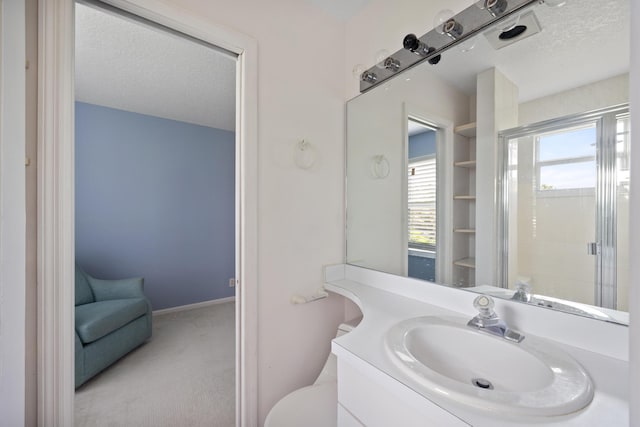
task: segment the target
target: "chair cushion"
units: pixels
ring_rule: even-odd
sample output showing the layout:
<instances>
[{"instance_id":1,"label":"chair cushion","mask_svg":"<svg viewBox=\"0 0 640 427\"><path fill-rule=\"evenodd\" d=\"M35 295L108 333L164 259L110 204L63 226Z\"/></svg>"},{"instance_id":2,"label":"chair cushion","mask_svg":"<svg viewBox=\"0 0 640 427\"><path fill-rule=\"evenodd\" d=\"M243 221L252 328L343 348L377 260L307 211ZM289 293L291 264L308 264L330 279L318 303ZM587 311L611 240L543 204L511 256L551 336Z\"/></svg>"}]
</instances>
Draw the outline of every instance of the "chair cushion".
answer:
<instances>
[{"instance_id":1,"label":"chair cushion","mask_svg":"<svg viewBox=\"0 0 640 427\"><path fill-rule=\"evenodd\" d=\"M87 278L84 272L76 264L75 271L75 305L87 304L95 301L92 291Z\"/></svg>"},{"instance_id":2,"label":"chair cushion","mask_svg":"<svg viewBox=\"0 0 640 427\"><path fill-rule=\"evenodd\" d=\"M134 299L125 299L101 301L78 306L75 309L75 322L76 330L82 342L86 344L97 340L132 321L146 314L148 309L146 299L142 298L136 298Z\"/></svg>"}]
</instances>

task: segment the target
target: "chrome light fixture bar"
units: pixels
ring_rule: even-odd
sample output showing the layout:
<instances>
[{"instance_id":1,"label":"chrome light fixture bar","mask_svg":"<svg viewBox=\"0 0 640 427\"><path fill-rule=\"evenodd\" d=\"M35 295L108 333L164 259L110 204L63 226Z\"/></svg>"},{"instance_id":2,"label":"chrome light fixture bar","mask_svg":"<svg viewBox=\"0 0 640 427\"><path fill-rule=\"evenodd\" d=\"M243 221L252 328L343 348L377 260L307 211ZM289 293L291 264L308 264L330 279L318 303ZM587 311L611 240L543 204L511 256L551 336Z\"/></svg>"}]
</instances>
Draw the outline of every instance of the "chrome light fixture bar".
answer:
<instances>
[{"instance_id":1,"label":"chrome light fixture bar","mask_svg":"<svg viewBox=\"0 0 640 427\"><path fill-rule=\"evenodd\" d=\"M544 0L480 0L475 3L445 22L440 28L433 29L419 38L413 34L407 35L403 41L403 48L387 58L383 61L384 67L374 66L363 72L360 77L360 92L364 92L378 85L392 77L427 60L430 64L435 65L439 62L443 53L450 48L455 46L483 31L497 22L507 19L511 15L522 12L527 8L535 4L544 2Z\"/></svg>"}]
</instances>

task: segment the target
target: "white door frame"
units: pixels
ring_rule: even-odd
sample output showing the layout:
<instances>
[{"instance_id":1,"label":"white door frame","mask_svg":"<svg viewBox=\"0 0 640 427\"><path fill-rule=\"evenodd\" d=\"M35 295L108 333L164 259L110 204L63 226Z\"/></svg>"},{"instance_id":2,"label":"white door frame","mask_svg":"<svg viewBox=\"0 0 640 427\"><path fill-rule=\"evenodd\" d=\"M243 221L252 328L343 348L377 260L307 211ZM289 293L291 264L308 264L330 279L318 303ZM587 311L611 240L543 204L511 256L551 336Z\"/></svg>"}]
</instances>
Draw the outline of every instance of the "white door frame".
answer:
<instances>
[{"instance_id":1,"label":"white door frame","mask_svg":"<svg viewBox=\"0 0 640 427\"><path fill-rule=\"evenodd\" d=\"M418 121L431 126L437 129L436 143L437 161L437 209L436 213L437 221L436 262L436 283L452 283L453 258L451 249L453 244L453 236L449 230L453 230L453 159L454 125L452 121L426 111L410 103L404 102L402 107L404 152L403 157L403 171L408 170L409 159L408 157L409 149L408 145L409 137L406 123L410 120ZM408 275L408 223L408 211L404 210L402 227L404 239L403 243L406 255L404 260L405 276ZM403 207L408 205L408 175L403 173L402 177L402 193Z\"/></svg>"},{"instance_id":2,"label":"white door frame","mask_svg":"<svg viewBox=\"0 0 640 427\"><path fill-rule=\"evenodd\" d=\"M1 423L19 426L25 424L25 381L31 368L25 364L25 336L26 332L25 319L27 315L25 265L26 244L25 153L25 110L25 1L0 1L0 413Z\"/></svg>"},{"instance_id":3,"label":"white door frame","mask_svg":"<svg viewBox=\"0 0 640 427\"><path fill-rule=\"evenodd\" d=\"M74 352L75 339L73 322L74 296L74 36L74 0L39 0L38 177L38 426L72 426L74 421ZM184 11L180 7L156 0L104 0L108 4L215 45L237 54L236 173L236 316L236 426L257 426L257 248L258 166L257 125L257 42L249 36L218 27Z\"/></svg>"}]
</instances>

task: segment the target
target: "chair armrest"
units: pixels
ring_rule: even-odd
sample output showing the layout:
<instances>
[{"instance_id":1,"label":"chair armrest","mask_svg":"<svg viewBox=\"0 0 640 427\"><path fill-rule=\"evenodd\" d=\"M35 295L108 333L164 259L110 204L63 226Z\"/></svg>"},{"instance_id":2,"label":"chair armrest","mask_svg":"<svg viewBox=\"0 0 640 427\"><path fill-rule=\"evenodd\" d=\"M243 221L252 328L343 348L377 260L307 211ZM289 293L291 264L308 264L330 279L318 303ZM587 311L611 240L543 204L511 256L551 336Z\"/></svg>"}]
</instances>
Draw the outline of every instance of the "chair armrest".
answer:
<instances>
[{"instance_id":1,"label":"chair armrest","mask_svg":"<svg viewBox=\"0 0 640 427\"><path fill-rule=\"evenodd\" d=\"M105 280L88 277L88 280L93 292L96 301L132 298L144 298L143 288L144 278L135 278L116 280Z\"/></svg>"}]
</instances>

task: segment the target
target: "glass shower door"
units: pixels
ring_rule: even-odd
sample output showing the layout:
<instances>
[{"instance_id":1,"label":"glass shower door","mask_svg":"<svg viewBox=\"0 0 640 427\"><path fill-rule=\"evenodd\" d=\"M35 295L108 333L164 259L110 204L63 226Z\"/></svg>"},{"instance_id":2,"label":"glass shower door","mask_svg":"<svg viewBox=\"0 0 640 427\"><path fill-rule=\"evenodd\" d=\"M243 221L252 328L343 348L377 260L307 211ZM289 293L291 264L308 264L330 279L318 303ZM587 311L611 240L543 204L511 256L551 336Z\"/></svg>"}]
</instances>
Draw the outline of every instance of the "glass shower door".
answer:
<instances>
[{"instance_id":1,"label":"glass shower door","mask_svg":"<svg viewBox=\"0 0 640 427\"><path fill-rule=\"evenodd\" d=\"M625 113L615 110L596 115L558 120L528 127L506 138L503 178L503 248L500 267L502 286L512 288L519 282L529 283L534 293L592 305L626 310L628 281L627 274L628 258L629 120Z\"/></svg>"}]
</instances>

